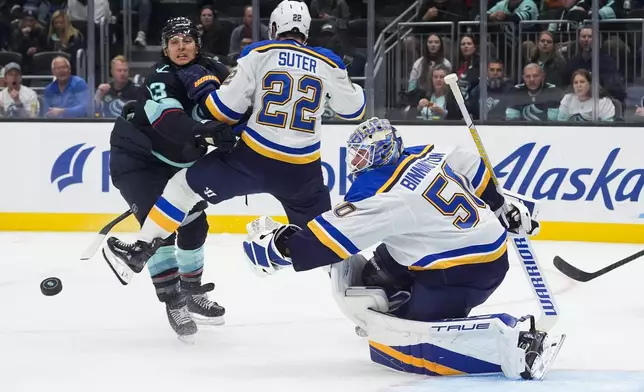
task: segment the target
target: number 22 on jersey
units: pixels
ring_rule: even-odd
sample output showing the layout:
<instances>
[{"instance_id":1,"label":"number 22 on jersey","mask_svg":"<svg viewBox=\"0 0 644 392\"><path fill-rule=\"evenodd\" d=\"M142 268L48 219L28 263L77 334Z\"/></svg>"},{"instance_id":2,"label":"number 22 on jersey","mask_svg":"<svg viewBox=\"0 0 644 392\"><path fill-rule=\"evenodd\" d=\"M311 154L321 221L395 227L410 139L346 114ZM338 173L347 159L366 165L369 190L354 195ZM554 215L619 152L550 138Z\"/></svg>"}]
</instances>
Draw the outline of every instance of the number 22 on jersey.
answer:
<instances>
[{"instance_id":1,"label":"number 22 on jersey","mask_svg":"<svg viewBox=\"0 0 644 392\"><path fill-rule=\"evenodd\" d=\"M315 77L307 75L295 81L289 73L281 71L274 71L266 74L262 81L262 88L265 92L262 98L262 107L257 116L257 123L268 126L310 133L315 133L316 118L314 114L319 110L322 98L323 85L321 80ZM299 97L293 105L291 101L297 98L296 93Z\"/></svg>"}]
</instances>

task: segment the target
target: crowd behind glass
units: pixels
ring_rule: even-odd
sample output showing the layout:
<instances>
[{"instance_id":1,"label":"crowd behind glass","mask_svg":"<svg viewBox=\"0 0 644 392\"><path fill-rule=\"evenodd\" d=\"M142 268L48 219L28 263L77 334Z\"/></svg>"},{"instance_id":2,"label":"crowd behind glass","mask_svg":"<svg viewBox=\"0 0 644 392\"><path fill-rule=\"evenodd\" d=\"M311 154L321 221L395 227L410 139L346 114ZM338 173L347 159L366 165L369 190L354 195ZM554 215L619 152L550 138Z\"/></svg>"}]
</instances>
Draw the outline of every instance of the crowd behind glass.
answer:
<instances>
[{"instance_id":1,"label":"crowd behind glass","mask_svg":"<svg viewBox=\"0 0 644 392\"><path fill-rule=\"evenodd\" d=\"M346 63L350 76L361 85L365 83L367 60L367 28L397 36L388 67L378 69L375 76L386 85L378 84L373 93L388 99L376 99L376 114L394 119L427 122L462 119L453 95L443 80L448 73L456 73L469 110L475 119L545 123L568 122L644 122L644 0L598 0L598 32L592 26L592 4L590 0L489 0L487 10L481 13L478 0L375 1L376 23L367 21L367 6L365 0L307 0L313 19L309 44L333 49ZM153 0L128 0L134 19L126 30L122 0L94 0L94 20L106 21L109 70L106 81L101 78L100 66L82 70L78 60L87 48L87 0L1 0L0 8L0 118L115 118L125 102L136 98L138 86L145 75L145 67L134 74L130 57L138 51L159 51L159 24L169 17L179 15L192 17L199 23L203 44L202 50L232 68L242 48L253 42L253 18L260 18L259 39L268 39L267 17L279 0L261 0L260 10L254 10L249 0L183 0L171 5ZM484 43L480 31L482 13L487 21L487 35ZM400 21L405 12L412 15L408 28ZM592 87L594 78L599 86L594 97ZM593 57L598 59L599 69L593 70ZM593 42L597 38L600 50L595 52ZM324 117L335 118L328 108ZM87 86L91 79L96 86Z\"/></svg>"}]
</instances>

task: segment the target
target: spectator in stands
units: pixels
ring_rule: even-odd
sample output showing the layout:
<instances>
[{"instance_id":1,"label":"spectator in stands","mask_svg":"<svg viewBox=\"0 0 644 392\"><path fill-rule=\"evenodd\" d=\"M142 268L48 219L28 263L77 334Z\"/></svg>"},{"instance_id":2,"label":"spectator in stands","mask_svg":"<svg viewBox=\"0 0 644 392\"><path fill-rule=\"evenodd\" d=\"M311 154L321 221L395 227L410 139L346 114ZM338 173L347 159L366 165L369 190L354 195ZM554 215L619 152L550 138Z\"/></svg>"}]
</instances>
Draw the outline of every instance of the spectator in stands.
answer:
<instances>
[{"instance_id":1,"label":"spectator in stands","mask_svg":"<svg viewBox=\"0 0 644 392\"><path fill-rule=\"evenodd\" d=\"M35 91L21 84L22 78L22 73L20 65L16 63L9 63L4 68L4 79L7 87L0 92L0 109L5 117L33 118L38 116L40 107L37 94Z\"/></svg>"},{"instance_id":2,"label":"spectator in stands","mask_svg":"<svg viewBox=\"0 0 644 392\"><path fill-rule=\"evenodd\" d=\"M621 102L626 98L625 87L620 76L615 59L611 56L603 52L598 53L600 68L598 71L600 84L605 86L609 95ZM580 29L578 43L579 48L577 55L569 59L565 70L563 74L563 80L568 82L572 81L572 74L579 69L584 69L592 73L592 45L593 35L592 28L584 28Z\"/></svg>"},{"instance_id":3,"label":"spectator in stands","mask_svg":"<svg viewBox=\"0 0 644 392\"><path fill-rule=\"evenodd\" d=\"M345 0L312 0L310 6L310 12L313 19L322 19L331 21L335 21L336 25L340 28L346 28L346 25L351 16L350 13L350 9Z\"/></svg>"},{"instance_id":4,"label":"spectator in stands","mask_svg":"<svg viewBox=\"0 0 644 392\"><path fill-rule=\"evenodd\" d=\"M592 96L591 85L591 75L586 69L579 69L573 73L571 84L573 88L573 92L565 95L560 104L558 114L558 121L593 121L594 100ZM597 116L598 120L612 122L615 117L615 106L612 100L608 97L600 86Z\"/></svg>"},{"instance_id":5,"label":"spectator in stands","mask_svg":"<svg viewBox=\"0 0 644 392\"><path fill-rule=\"evenodd\" d=\"M88 87L85 81L80 77L71 74L71 64L65 57L59 56L53 59L51 67L55 80L44 88L45 117L63 118L84 117L89 115L88 108L90 101L88 94Z\"/></svg>"},{"instance_id":6,"label":"spectator in stands","mask_svg":"<svg viewBox=\"0 0 644 392\"><path fill-rule=\"evenodd\" d=\"M417 105L417 109L421 118L425 120L455 120L462 119L459 108L451 91L444 80L445 76L452 71L443 64L439 64L431 68L429 73L431 82L419 89L419 99Z\"/></svg>"},{"instance_id":7,"label":"spectator in stands","mask_svg":"<svg viewBox=\"0 0 644 392\"><path fill-rule=\"evenodd\" d=\"M479 63L480 60L475 40L471 35L463 35L459 43L460 49L459 63L455 70L455 72L459 78L459 86L463 95L466 100L474 87L479 83L480 70Z\"/></svg>"},{"instance_id":8,"label":"spectator in stands","mask_svg":"<svg viewBox=\"0 0 644 392\"><path fill-rule=\"evenodd\" d=\"M115 118L121 114L123 106L129 101L137 99L138 88L134 84L129 78L129 68L127 60L124 56L120 55L111 60L111 71L112 81L109 83L104 83L98 86L95 96L95 106L98 117Z\"/></svg>"},{"instance_id":9,"label":"spectator in stands","mask_svg":"<svg viewBox=\"0 0 644 392\"><path fill-rule=\"evenodd\" d=\"M455 26L457 22L461 21L468 20L468 10L463 0L423 0L419 8L418 18L414 21L419 22L452 22ZM404 38L403 43L405 50L405 56L409 59L408 64L411 65L413 61L421 56L421 39L432 33L436 33L443 36L452 34L452 26L434 26L414 27L412 34ZM453 49L454 44L451 38L443 37L443 46L444 54L447 59L452 59Z\"/></svg>"},{"instance_id":10,"label":"spectator in stands","mask_svg":"<svg viewBox=\"0 0 644 392\"><path fill-rule=\"evenodd\" d=\"M51 20L52 14L56 11L60 10L64 10L66 6L66 2L63 0L26 0L22 7L23 11L32 10L35 12L36 18L43 26L48 26Z\"/></svg>"},{"instance_id":11,"label":"spectator in stands","mask_svg":"<svg viewBox=\"0 0 644 392\"><path fill-rule=\"evenodd\" d=\"M524 83L516 85L504 98L506 120L511 121L556 121L558 118L558 109L563 95L559 89L553 85L546 82L544 73L538 64L532 63L525 66L523 72L523 77Z\"/></svg>"},{"instance_id":12,"label":"spectator in stands","mask_svg":"<svg viewBox=\"0 0 644 392\"><path fill-rule=\"evenodd\" d=\"M230 48L230 38L217 22L217 14L213 7L209 5L206 5L202 7L200 14L200 23L198 27L202 36L202 50L211 54L222 57L227 56Z\"/></svg>"},{"instance_id":13,"label":"spectator in stands","mask_svg":"<svg viewBox=\"0 0 644 392\"><path fill-rule=\"evenodd\" d=\"M9 43L11 35L11 30L12 32L10 21L6 18L0 16L0 51L3 51L9 49Z\"/></svg>"},{"instance_id":14,"label":"spectator in stands","mask_svg":"<svg viewBox=\"0 0 644 392\"><path fill-rule=\"evenodd\" d=\"M487 119L500 121L505 119L505 108L499 105L505 95L509 93L514 88L514 84L507 80L504 69L504 64L499 60L493 59L488 62L487 79L486 77L487 87L487 97L486 101L487 115ZM472 90L467 102L467 106L471 114L474 119L480 119L480 92L481 85L480 83Z\"/></svg>"},{"instance_id":15,"label":"spectator in stands","mask_svg":"<svg viewBox=\"0 0 644 392\"><path fill-rule=\"evenodd\" d=\"M408 87L408 91L412 91L419 87L425 86L431 84L430 69L436 65L442 64L451 71L452 67L450 62L445 58L444 51L443 41L442 37L436 34L430 34L427 38L425 50L423 50L423 55L417 60L415 62L409 77Z\"/></svg>"},{"instance_id":16,"label":"spectator in stands","mask_svg":"<svg viewBox=\"0 0 644 392\"><path fill-rule=\"evenodd\" d=\"M76 20L87 21L88 17L87 4L87 0L67 0L67 11L72 21ZM100 19L105 18L109 21L111 14L110 8L108 0L94 0L94 21L97 25L102 20Z\"/></svg>"},{"instance_id":17,"label":"spectator in stands","mask_svg":"<svg viewBox=\"0 0 644 392\"><path fill-rule=\"evenodd\" d=\"M642 103L642 106L638 106L636 109L635 114L635 116L644 117L644 103Z\"/></svg>"},{"instance_id":18,"label":"spectator in stands","mask_svg":"<svg viewBox=\"0 0 644 392\"><path fill-rule=\"evenodd\" d=\"M498 22L502 24L490 25L489 30L490 35L495 35L499 38L496 43L497 49L501 55L501 60L509 64L512 59L510 56L517 52L518 45L522 44L518 39L518 31L519 23L538 19L539 13L538 7L533 0L500 0L487 11L487 17L490 22ZM522 26L526 28L532 27L533 25L524 23Z\"/></svg>"},{"instance_id":19,"label":"spectator in stands","mask_svg":"<svg viewBox=\"0 0 644 392\"><path fill-rule=\"evenodd\" d=\"M22 54L23 58L23 66L28 70L32 57L35 53L39 52L46 48L46 32L42 25L36 20L34 10L28 10L23 13L20 23L17 23L13 32L10 46L12 51Z\"/></svg>"},{"instance_id":20,"label":"spectator in stands","mask_svg":"<svg viewBox=\"0 0 644 392\"><path fill-rule=\"evenodd\" d=\"M539 14L539 10L534 0L500 0L487 11L488 20L495 22L513 22L518 24L520 21L537 20Z\"/></svg>"},{"instance_id":21,"label":"spectator in stands","mask_svg":"<svg viewBox=\"0 0 644 392\"><path fill-rule=\"evenodd\" d=\"M137 10L138 14L138 30L134 42L135 45L141 48L145 48L147 44L147 35L149 23L151 17L152 11L152 5L151 0L132 0L132 7Z\"/></svg>"},{"instance_id":22,"label":"spectator in stands","mask_svg":"<svg viewBox=\"0 0 644 392\"><path fill-rule=\"evenodd\" d=\"M64 11L60 10L53 13L49 29L47 49L53 51L62 51L70 54L71 58L75 58L77 50L83 46L83 37L81 33L72 26L69 16Z\"/></svg>"},{"instance_id":23,"label":"spectator in stands","mask_svg":"<svg viewBox=\"0 0 644 392\"><path fill-rule=\"evenodd\" d=\"M551 19L560 20L560 23L553 23L549 24L548 30L557 35L561 52L571 52L575 45L576 36L575 35L578 29L582 27L585 20L591 19L591 1L587 0L561 0L560 6L552 10L548 11L544 19ZM616 59L621 59L626 60L630 53L630 49L622 39L617 35L611 35L602 42L602 48ZM616 19L624 16L623 1L619 0L615 1L611 0L599 0L599 20Z\"/></svg>"},{"instance_id":24,"label":"spectator in stands","mask_svg":"<svg viewBox=\"0 0 644 392\"><path fill-rule=\"evenodd\" d=\"M237 58L241 52L242 48L252 42L252 31L253 11L252 6L249 5L244 8L243 24L234 29L231 35L229 51L229 57ZM260 40L269 40L269 30L266 25L260 24Z\"/></svg>"},{"instance_id":25,"label":"spectator in stands","mask_svg":"<svg viewBox=\"0 0 644 392\"><path fill-rule=\"evenodd\" d=\"M566 85L568 81L564 82L563 77L566 67L566 61L560 53L556 49L554 42L554 35L548 31L544 31L539 34L537 44L527 40L524 46L528 54L528 63L535 63L541 66L546 76L546 82L559 87Z\"/></svg>"},{"instance_id":26,"label":"spectator in stands","mask_svg":"<svg viewBox=\"0 0 644 392\"><path fill-rule=\"evenodd\" d=\"M350 77L359 77L364 76L364 68L366 64L366 58L355 50L351 42L347 39L345 35L341 33L334 27L332 23L325 23L321 28L320 32L317 36L312 38L316 43L315 45L329 49L341 57L347 68L347 71Z\"/></svg>"},{"instance_id":27,"label":"spectator in stands","mask_svg":"<svg viewBox=\"0 0 644 392\"><path fill-rule=\"evenodd\" d=\"M590 13L592 6L591 0L561 0L558 7L547 10L544 16L545 20L560 20L560 23L553 23L549 24L548 31L555 33L561 33L574 32L583 21L592 18ZM623 16L623 8L622 10L623 1L605 0L600 0L599 7L599 16L600 20L605 19L615 19Z\"/></svg>"},{"instance_id":28,"label":"spectator in stands","mask_svg":"<svg viewBox=\"0 0 644 392\"><path fill-rule=\"evenodd\" d=\"M4 68L0 68L0 88L2 88L6 87L5 72L5 68L3 67Z\"/></svg>"}]
</instances>

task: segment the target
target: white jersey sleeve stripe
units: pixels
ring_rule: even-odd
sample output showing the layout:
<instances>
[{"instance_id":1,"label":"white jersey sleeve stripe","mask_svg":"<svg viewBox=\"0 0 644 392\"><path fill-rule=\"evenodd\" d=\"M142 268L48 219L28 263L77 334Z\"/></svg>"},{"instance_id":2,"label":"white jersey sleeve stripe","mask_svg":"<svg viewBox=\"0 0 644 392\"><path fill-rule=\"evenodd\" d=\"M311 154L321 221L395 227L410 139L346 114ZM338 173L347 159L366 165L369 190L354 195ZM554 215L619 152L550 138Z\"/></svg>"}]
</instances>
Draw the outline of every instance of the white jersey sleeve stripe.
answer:
<instances>
[{"instance_id":1,"label":"white jersey sleeve stripe","mask_svg":"<svg viewBox=\"0 0 644 392\"><path fill-rule=\"evenodd\" d=\"M346 114L346 115L341 113L336 110L335 112L337 116L343 119L348 120L354 120L361 119L364 115L366 111L366 95L363 91L363 99L364 99L361 107L355 112L351 114Z\"/></svg>"},{"instance_id":2,"label":"white jersey sleeve stripe","mask_svg":"<svg viewBox=\"0 0 644 392\"><path fill-rule=\"evenodd\" d=\"M349 252L340 245L339 245L314 219L307 224L307 226L318 240L318 241L324 245L336 254L339 258L344 260L350 256Z\"/></svg>"},{"instance_id":3,"label":"white jersey sleeve stripe","mask_svg":"<svg viewBox=\"0 0 644 392\"><path fill-rule=\"evenodd\" d=\"M472 178L471 184L475 191L475 194L480 197L487 186L490 180L491 174L485 165L482 159L480 159L479 165L473 179Z\"/></svg>"},{"instance_id":4,"label":"white jersey sleeve stripe","mask_svg":"<svg viewBox=\"0 0 644 392\"><path fill-rule=\"evenodd\" d=\"M212 92L206 100L206 105L209 110L215 119L228 124L234 124L242 118L243 114L238 113L229 108L221 101L217 95L217 91Z\"/></svg>"},{"instance_id":5,"label":"white jersey sleeve stripe","mask_svg":"<svg viewBox=\"0 0 644 392\"><path fill-rule=\"evenodd\" d=\"M424 257L408 268L412 270L430 270L445 269L470 264L474 264L490 262L497 260L507 249L507 233L504 229L502 235L492 243L480 245L473 245L436 254L431 254Z\"/></svg>"},{"instance_id":6,"label":"white jersey sleeve stripe","mask_svg":"<svg viewBox=\"0 0 644 392\"><path fill-rule=\"evenodd\" d=\"M483 178L479 185L475 188L475 192L476 196L481 197L483 193L487 187L491 179L491 174L489 170L484 166L484 173Z\"/></svg>"},{"instance_id":7,"label":"white jersey sleeve stripe","mask_svg":"<svg viewBox=\"0 0 644 392\"><path fill-rule=\"evenodd\" d=\"M356 247L354 243L336 228L320 215L312 220L307 225L319 241L325 245L340 257L344 259L350 256L350 255L358 253L360 249Z\"/></svg>"},{"instance_id":8,"label":"white jersey sleeve stripe","mask_svg":"<svg viewBox=\"0 0 644 392\"><path fill-rule=\"evenodd\" d=\"M298 148L284 146L270 141L264 138L257 132L247 126L241 136L242 140L253 150L259 154L272 159L294 164L305 164L313 162L320 159L320 141L309 146Z\"/></svg>"}]
</instances>

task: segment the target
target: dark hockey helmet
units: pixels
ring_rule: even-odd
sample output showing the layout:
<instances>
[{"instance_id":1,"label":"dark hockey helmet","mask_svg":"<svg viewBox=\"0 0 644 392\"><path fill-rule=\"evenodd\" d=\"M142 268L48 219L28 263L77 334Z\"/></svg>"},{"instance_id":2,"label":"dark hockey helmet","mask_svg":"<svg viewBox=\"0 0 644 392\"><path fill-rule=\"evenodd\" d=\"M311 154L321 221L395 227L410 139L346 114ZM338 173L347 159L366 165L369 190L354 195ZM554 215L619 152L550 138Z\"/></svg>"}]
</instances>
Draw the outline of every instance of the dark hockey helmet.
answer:
<instances>
[{"instance_id":1,"label":"dark hockey helmet","mask_svg":"<svg viewBox=\"0 0 644 392\"><path fill-rule=\"evenodd\" d=\"M186 17L175 17L168 20L167 21L162 31L162 45L163 49L167 49L167 46L170 39L177 35L184 35L191 36L194 40L198 48L201 48L201 37L196 24Z\"/></svg>"}]
</instances>

